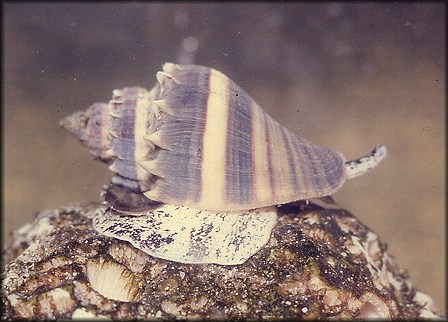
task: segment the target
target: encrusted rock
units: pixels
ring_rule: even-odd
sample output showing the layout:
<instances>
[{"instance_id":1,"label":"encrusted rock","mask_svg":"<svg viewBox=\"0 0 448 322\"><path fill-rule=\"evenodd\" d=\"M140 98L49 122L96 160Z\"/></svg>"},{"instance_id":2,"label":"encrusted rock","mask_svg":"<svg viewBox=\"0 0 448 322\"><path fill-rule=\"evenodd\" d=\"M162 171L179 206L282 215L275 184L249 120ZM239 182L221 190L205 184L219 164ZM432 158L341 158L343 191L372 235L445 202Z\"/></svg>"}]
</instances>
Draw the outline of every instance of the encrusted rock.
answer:
<instances>
[{"instance_id":1,"label":"encrusted rock","mask_svg":"<svg viewBox=\"0 0 448 322\"><path fill-rule=\"evenodd\" d=\"M13 233L13 240L4 253L2 300L3 304L2 319L27 318L31 319L84 318L99 317L117 319L174 319L296 318L303 319L326 318L389 318L394 319L441 318L430 297L414 288L405 272L399 268L386 250L386 245L379 240L378 236L348 212L333 205L320 206L316 203L298 202L280 207L278 222L268 243L242 265L225 266L214 264L183 264L152 257L126 242L100 235L92 228L92 218L99 205L74 205L41 212L34 221Z\"/></svg>"}]
</instances>

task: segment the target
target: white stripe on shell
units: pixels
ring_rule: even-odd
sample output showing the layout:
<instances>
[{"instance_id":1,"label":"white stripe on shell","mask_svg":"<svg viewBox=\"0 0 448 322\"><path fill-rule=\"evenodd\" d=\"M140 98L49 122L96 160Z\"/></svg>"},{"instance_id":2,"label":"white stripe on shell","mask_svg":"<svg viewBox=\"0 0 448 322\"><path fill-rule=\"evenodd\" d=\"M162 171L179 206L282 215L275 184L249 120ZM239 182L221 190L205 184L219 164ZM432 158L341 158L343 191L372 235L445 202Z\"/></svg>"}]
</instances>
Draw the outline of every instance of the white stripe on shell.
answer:
<instances>
[{"instance_id":1,"label":"white stripe on shell","mask_svg":"<svg viewBox=\"0 0 448 322\"><path fill-rule=\"evenodd\" d=\"M268 147L266 139L266 131L267 123L263 113L256 104L255 102L252 102L252 156L253 177L254 201L263 201L272 198L272 191L273 187L271 185L270 178L271 174L269 168L269 156Z\"/></svg>"},{"instance_id":2,"label":"white stripe on shell","mask_svg":"<svg viewBox=\"0 0 448 322\"><path fill-rule=\"evenodd\" d=\"M206 209L209 207L216 207L217 204L222 204L226 199L226 163L228 111L228 84L222 81L222 75L214 69L210 69L209 82L209 94L206 107L206 118L203 138L202 161L202 175L201 180L202 184L201 191L201 206Z\"/></svg>"}]
</instances>

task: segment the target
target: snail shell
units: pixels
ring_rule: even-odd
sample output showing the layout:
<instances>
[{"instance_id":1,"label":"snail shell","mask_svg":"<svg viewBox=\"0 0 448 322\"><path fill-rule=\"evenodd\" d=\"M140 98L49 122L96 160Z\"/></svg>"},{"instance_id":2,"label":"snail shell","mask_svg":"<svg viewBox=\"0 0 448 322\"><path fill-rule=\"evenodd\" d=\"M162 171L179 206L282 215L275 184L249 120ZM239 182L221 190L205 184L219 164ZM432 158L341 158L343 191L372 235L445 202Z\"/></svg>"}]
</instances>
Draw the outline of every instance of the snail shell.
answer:
<instances>
[{"instance_id":1,"label":"snail shell","mask_svg":"<svg viewBox=\"0 0 448 322\"><path fill-rule=\"evenodd\" d=\"M374 167L386 157L386 148L379 144L370 155L348 163L343 155L332 149L317 146L284 128L263 111L249 95L229 78L217 70L202 66L165 63L162 71L157 73L157 84L149 91L143 88L129 87L114 91L111 102L94 104L86 111L77 113L64 119L61 124L80 139L95 157L110 164L109 168L116 173L111 182L143 193L149 199L172 205L186 206L197 209L228 212L252 209L330 195L336 192L348 178L360 175Z\"/></svg>"},{"instance_id":2,"label":"snail shell","mask_svg":"<svg viewBox=\"0 0 448 322\"><path fill-rule=\"evenodd\" d=\"M106 202L93 219L94 228L101 234L129 242L141 250L155 257L185 263L213 263L225 265L241 264L266 244L277 221L277 208L272 206L298 200L327 196L337 191L347 179L366 173L386 157L386 148L378 144L369 156L347 162L338 151L317 146L292 133L280 125L262 110L246 92L221 72L207 67L166 63L157 75L157 83L150 91L137 87L128 87L114 91L110 103L96 103L85 111L76 113L64 119L61 124L84 144L96 158L109 164L109 168L116 173L104 195ZM159 204L142 198L142 194Z\"/></svg>"}]
</instances>

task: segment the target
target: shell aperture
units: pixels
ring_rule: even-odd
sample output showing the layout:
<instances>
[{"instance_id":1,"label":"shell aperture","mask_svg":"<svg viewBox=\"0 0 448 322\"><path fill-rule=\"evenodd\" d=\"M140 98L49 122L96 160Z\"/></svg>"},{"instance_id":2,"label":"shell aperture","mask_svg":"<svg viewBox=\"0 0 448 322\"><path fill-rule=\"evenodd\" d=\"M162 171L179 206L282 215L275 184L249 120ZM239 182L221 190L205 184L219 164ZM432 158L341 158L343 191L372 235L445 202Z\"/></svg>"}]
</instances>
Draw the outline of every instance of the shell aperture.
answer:
<instances>
[{"instance_id":1,"label":"shell aperture","mask_svg":"<svg viewBox=\"0 0 448 322\"><path fill-rule=\"evenodd\" d=\"M385 147L377 149L378 153L354 161L348 166L343 155L333 149L318 147L284 128L262 110L248 94L229 78L217 70L202 66L165 63L162 71L157 73L157 84L149 91L142 88L126 88L114 91L113 98L109 103L96 103L84 112L80 112L68 117L60 123L81 140L95 157L109 164L109 168L116 173L111 182L143 193L150 199L168 204L224 212L252 209L330 195L337 191L348 178L362 174L377 165L385 157Z\"/></svg>"}]
</instances>

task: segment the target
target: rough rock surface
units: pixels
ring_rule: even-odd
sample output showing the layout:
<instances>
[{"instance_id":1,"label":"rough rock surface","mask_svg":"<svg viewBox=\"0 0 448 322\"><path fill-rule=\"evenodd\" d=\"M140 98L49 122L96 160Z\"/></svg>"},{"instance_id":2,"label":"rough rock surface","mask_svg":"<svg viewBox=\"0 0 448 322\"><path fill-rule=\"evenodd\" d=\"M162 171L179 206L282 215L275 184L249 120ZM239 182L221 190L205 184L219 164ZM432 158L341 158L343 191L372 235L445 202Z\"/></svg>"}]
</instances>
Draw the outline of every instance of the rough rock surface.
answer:
<instances>
[{"instance_id":1,"label":"rough rock surface","mask_svg":"<svg viewBox=\"0 0 448 322\"><path fill-rule=\"evenodd\" d=\"M304 319L327 318L389 318L396 319L441 318L431 298L413 287L406 273L400 269L386 251L386 245L379 240L378 236L348 212L333 205L319 205L315 203L300 202L279 207L279 220L267 245L242 265L224 266L214 264L200 265L182 264L152 257L125 242L99 235L92 227L92 218L99 204L73 205L40 212L33 223L28 224L13 233L13 242L4 252L2 303L2 319L23 318L43 319L105 317L115 319L147 318L154 319L192 319L299 318Z\"/></svg>"}]
</instances>

